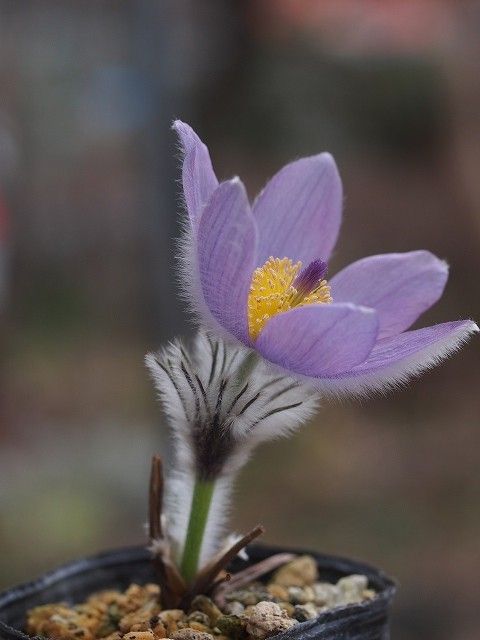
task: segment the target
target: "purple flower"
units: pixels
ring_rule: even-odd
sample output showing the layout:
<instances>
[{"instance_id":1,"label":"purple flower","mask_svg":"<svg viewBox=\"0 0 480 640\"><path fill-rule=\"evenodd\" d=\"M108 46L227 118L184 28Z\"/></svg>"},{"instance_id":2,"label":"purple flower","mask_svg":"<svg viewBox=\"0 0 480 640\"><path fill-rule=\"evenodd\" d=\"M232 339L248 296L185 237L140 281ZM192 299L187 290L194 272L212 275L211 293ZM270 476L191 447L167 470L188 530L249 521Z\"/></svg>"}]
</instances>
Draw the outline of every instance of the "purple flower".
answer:
<instances>
[{"instance_id":1,"label":"purple flower","mask_svg":"<svg viewBox=\"0 0 480 640\"><path fill-rule=\"evenodd\" d=\"M188 125L176 120L174 127L180 138L184 154L182 179L188 222L183 247L183 278L188 287L187 296L203 324L228 339L236 339L288 373L309 381L320 391L362 393L403 383L411 376L435 364L458 348L479 327L471 320L449 322L415 330L408 330L418 317L441 297L448 275L447 265L427 251L378 255L357 260L326 281L327 261L336 242L341 222L342 186L334 160L328 153L300 159L285 166L269 181L251 206L242 182L236 178L219 183L213 170L208 149Z\"/></svg>"}]
</instances>

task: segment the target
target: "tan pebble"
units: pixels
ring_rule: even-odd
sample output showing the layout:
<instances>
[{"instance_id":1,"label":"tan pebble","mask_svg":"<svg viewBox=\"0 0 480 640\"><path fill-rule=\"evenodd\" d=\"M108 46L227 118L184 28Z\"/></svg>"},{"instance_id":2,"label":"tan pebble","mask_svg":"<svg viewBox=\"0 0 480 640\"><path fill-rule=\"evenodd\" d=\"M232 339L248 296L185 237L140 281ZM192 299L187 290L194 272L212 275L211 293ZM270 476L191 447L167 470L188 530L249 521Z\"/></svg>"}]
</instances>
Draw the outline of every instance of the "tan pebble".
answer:
<instances>
[{"instance_id":1,"label":"tan pebble","mask_svg":"<svg viewBox=\"0 0 480 640\"><path fill-rule=\"evenodd\" d=\"M305 555L296 558L279 568L275 573L271 581L273 583L288 587L293 586L301 587L312 584L318 579L318 572L316 560L311 556Z\"/></svg>"},{"instance_id":2,"label":"tan pebble","mask_svg":"<svg viewBox=\"0 0 480 640\"><path fill-rule=\"evenodd\" d=\"M90 629L96 629L99 625L100 627L102 615L97 611L90 605L76 605L72 610L74 616L79 625L88 627Z\"/></svg>"},{"instance_id":3,"label":"tan pebble","mask_svg":"<svg viewBox=\"0 0 480 640\"><path fill-rule=\"evenodd\" d=\"M362 594L364 599L372 599L376 597L377 593L372 589L365 589Z\"/></svg>"},{"instance_id":4,"label":"tan pebble","mask_svg":"<svg viewBox=\"0 0 480 640\"><path fill-rule=\"evenodd\" d=\"M351 604L355 604L359 603L363 601L363 599L362 595L357 593L358 592L346 592L342 594L341 604L344 605Z\"/></svg>"},{"instance_id":5,"label":"tan pebble","mask_svg":"<svg viewBox=\"0 0 480 640\"><path fill-rule=\"evenodd\" d=\"M281 609L285 610L291 618L294 610L294 605L291 603L287 601L288 602L279 602L278 604L281 608Z\"/></svg>"},{"instance_id":6,"label":"tan pebble","mask_svg":"<svg viewBox=\"0 0 480 640\"><path fill-rule=\"evenodd\" d=\"M307 598L307 602L313 602L315 598L315 593L313 588L314 587L306 585L303 590L306 598Z\"/></svg>"},{"instance_id":7,"label":"tan pebble","mask_svg":"<svg viewBox=\"0 0 480 640\"><path fill-rule=\"evenodd\" d=\"M186 628L176 631L172 636L172 640L213 640L212 634L195 630L190 628Z\"/></svg>"},{"instance_id":8,"label":"tan pebble","mask_svg":"<svg viewBox=\"0 0 480 640\"><path fill-rule=\"evenodd\" d=\"M303 622L309 620L315 619L318 615L318 610L312 602L301 605L296 605L294 608L293 617L300 622Z\"/></svg>"},{"instance_id":9,"label":"tan pebble","mask_svg":"<svg viewBox=\"0 0 480 640\"><path fill-rule=\"evenodd\" d=\"M135 631L146 631L150 629L150 626L149 621L144 621L132 625L130 631L134 632Z\"/></svg>"},{"instance_id":10,"label":"tan pebble","mask_svg":"<svg viewBox=\"0 0 480 640\"><path fill-rule=\"evenodd\" d=\"M152 628L153 633L156 638L166 638L167 636L167 632L165 627L163 623L159 621Z\"/></svg>"},{"instance_id":11,"label":"tan pebble","mask_svg":"<svg viewBox=\"0 0 480 640\"><path fill-rule=\"evenodd\" d=\"M270 594L275 598L281 601L288 601L288 593L287 589L283 586L279 584L271 583L273 584L268 585L267 589Z\"/></svg>"},{"instance_id":12,"label":"tan pebble","mask_svg":"<svg viewBox=\"0 0 480 640\"><path fill-rule=\"evenodd\" d=\"M147 630L149 631L139 631L137 632L133 631L123 635L123 640L154 640L154 636L152 630Z\"/></svg>"},{"instance_id":13,"label":"tan pebble","mask_svg":"<svg viewBox=\"0 0 480 640\"><path fill-rule=\"evenodd\" d=\"M173 609L169 610L164 610L158 614L159 620L162 622L166 629L166 633L168 637L172 637L174 633L180 630L183 622L187 619L186 615L184 611L179 609Z\"/></svg>"},{"instance_id":14,"label":"tan pebble","mask_svg":"<svg viewBox=\"0 0 480 640\"><path fill-rule=\"evenodd\" d=\"M192 611L188 616L188 621L189 623L196 622L204 625L205 626L209 626L210 624L210 620L209 616L201 611ZM192 626L191 623L190 626Z\"/></svg>"},{"instance_id":15,"label":"tan pebble","mask_svg":"<svg viewBox=\"0 0 480 640\"><path fill-rule=\"evenodd\" d=\"M192 602L191 609L200 611L208 616L212 625L216 624L216 620L223 614L220 610L216 605L211 599L204 595L197 595Z\"/></svg>"},{"instance_id":16,"label":"tan pebble","mask_svg":"<svg viewBox=\"0 0 480 640\"><path fill-rule=\"evenodd\" d=\"M55 604L51 605L46 605L38 606L29 610L27 616L27 632L32 635L39 633L40 627L44 622L48 622L52 615L56 614L67 613L67 614L71 611L66 605L60 604Z\"/></svg>"},{"instance_id":17,"label":"tan pebble","mask_svg":"<svg viewBox=\"0 0 480 640\"><path fill-rule=\"evenodd\" d=\"M123 634L130 632L128 631L140 630L144 630L148 629L149 625L149 621L151 617L147 614L141 615L138 611L134 611L129 613L121 618L118 623L118 627ZM142 629L138 628L138 625L143 625L141 624L147 625ZM132 627L136 627L135 629Z\"/></svg>"},{"instance_id":18,"label":"tan pebble","mask_svg":"<svg viewBox=\"0 0 480 640\"><path fill-rule=\"evenodd\" d=\"M328 583L317 583L313 585L314 597L314 602L317 606L322 607L327 607L334 606L340 602L341 597L341 593L339 588L335 585Z\"/></svg>"},{"instance_id":19,"label":"tan pebble","mask_svg":"<svg viewBox=\"0 0 480 640\"><path fill-rule=\"evenodd\" d=\"M80 612L75 608L71 608L63 604L58 605L47 605L44 607L38 607L28 613L27 624L27 630L33 635L39 635L62 638L66 640L93 640L96 628L99 626L99 618L91 614L88 616Z\"/></svg>"},{"instance_id":20,"label":"tan pebble","mask_svg":"<svg viewBox=\"0 0 480 640\"><path fill-rule=\"evenodd\" d=\"M296 605L299 604L304 604L308 602L308 598L303 588L297 586L293 586L288 588L288 599L291 603Z\"/></svg>"},{"instance_id":21,"label":"tan pebble","mask_svg":"<svg viewBox=\"0 0 480 640\"><path fill-rule=\"evenodd\" d=\"M338 580L337 585L342 591L349 590L355 590L359 592L365 590L368 585L368 580L366 576L358 574L351 574L353 575L346 576Z\"/></svg>"},{"instance_id":22,"label":"tan pebble","mask_svg":"<svg viewBox=\"0 0 480 640\"><path fill-rule=\"evenodd\" d=\"M98 600L90 599L85 607L85 611L92 614L101 616L106 614L108 610L108 604L102 601L103 600Z\"/></svg>"},{"instance_id":23,"label":"tan pebble","mask_svg":"<svg viewBox=\"0 0 480 640\"><path fill-rule=\"evenodd\" d=\"M233 601L225 604L223 608L224 614L229 615L234 615L238 616L242 615L245 610L245 606L241 603L237 601Z\"/></svg>"},{"instance_id":24,"label":"tan pebble","mask_svg":"<svg viewBox=\"0 0 480 640\"><path fill-rule=\"evenodd\" d=\"M241 590L230 592L226 594L226 600L239 602L245 606L252 606L256 604L260 601L266 600L265 598L258 595L254 590L250 589Z\"/></svg>"},{"instance_id":25,"label":"tan pebble","mask_svg":"<svg viewBox=\"0 0 480 640\"><path fill-rule=\"evenodd\" d=\"M252 607L248 614L243 614L246 621L246 630L250 635L259 640L263 640L268 637L284 631L297 624L297 621L289 618L287 612L281 609L277 603L263 601Z\"/></svg>"},{"instance_id":26,"label":"tan pebble","mask_svg":"<svg viewBox=\"0 0 480 640\"><path fill-rule=\"evenodd\" d=\"M354 574L342 578L337 582L337 586L340 590L342 596L341 600L343 604L351 604L361 602L363 599L363 591L367 588L368 580L366 576Z\"/></svg>"},{"instance_id":27,"label":"tan pebble","mask_svg":"<svg viewBox=\"0 0 480 640\"><path fill-rule=\"evenodd\" d=\"M196 621L189 621L188 624L189 628L193 629L197 631L208 633L211 633L211 630L209 626Z\"/></svg>"},{"instance_id":28,"label":"tan pebble","mask_svg":"<svg viewBox=\"0 0 480 640\"><path fill-rule=\"evenodd\" d=\"M151 598L157 598L160 596L161 592L160 586L156 584L152 583L147 583L144 588L147 595Z\"/></svg>"},{"instance_id":29,"label":"tan pebble","mask_svg":"<svg viewBox=\"0 0 480 640\"><path fill-rule=\"evenodd\" d=\"M120 603L122 610L127 613L133 612L143 608L147 609L158 603L160 594L160 590L157 585L149 584L142 586L132 583L125 593Z\"/></svg>"},{"instance_id":30,"label":"tan pebble","mask_svg":"<svg viewBox=\"0 0 480 640\"><path fill-rule=\"evenodd\" d=\"M132 583L127 589L124 593L124 595L128 598L134 598L140 595L141 593L141 588L138 584L134 583Z\"/></svg>"},{"instance_id":31,"label":"tan pebble","mask_svg":"<svg viewBox=\"0 0 480 640\"><path fill-rule=\"evenodd\" d=\"M186 615L184 611L180 609L168 609L162 611L158 614L159 618L162 622L174 621L178 621L184 619L186 619Z\"/></svg>"}]
</instances>

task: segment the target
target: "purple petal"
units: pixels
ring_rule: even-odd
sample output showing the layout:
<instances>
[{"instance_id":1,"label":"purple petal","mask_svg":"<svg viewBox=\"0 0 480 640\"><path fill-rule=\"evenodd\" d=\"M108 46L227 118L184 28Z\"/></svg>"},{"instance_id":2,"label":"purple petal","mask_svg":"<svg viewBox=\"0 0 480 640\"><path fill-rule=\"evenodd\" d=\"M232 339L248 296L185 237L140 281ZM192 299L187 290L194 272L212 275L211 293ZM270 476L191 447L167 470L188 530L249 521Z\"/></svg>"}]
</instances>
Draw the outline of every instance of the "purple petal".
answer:
<instances>
[{"instance_id":1,"label":"purple petal","mask_svg":"<svg viewBox=\"0 0 480 640\"><path fill-rule=\"evenodd\" d=\"M350 372L318 381L318 389L326 393L362 395L371 391L380 391L405 384L409 378L435 365L458 349L474 333L479 331L478 327L473 321L465 320L440 324L429 327L403 333L399 335L380 340L375 346L366 361L352 368Z\"/></svg>"},{"instance_id":2,"label":"purple petal","mask_svg":"<svg viewBox=\"0 0 480 640\"><path fill-rule=\"evenodd\" d=\"M306 376L313 377L333 375L350 369L367 358L376 341L378 325L376 314L373 310L349 304L317 304L293 309L275 316L269 320L254 345L265 358L287 370Z\"/></svg>"},{"instance_id":3,"label":"purple petal","mask_svg":"<svg viewBox=\"0 0 480 640\"><path fill-rule=\"evenodd\" d=\"M358 261L348 266L330 280L331 294L334 302L350 302L374 308L378 314L380 324L379 339L395 335L405 330L425 311L441 297L448 277L448 268L446 264L427 251L416 251L414 252L371 256Z\"/></svg>"},{"instance_id":4,"label":"purple petal","mask_svg":"<svg viewBox=\"0 0 480 640\"><path fill-rule=\"evenodd\" d=\"M177 119L173 124L173 128L179 136L184 154L182 173L183 189L189 217L193 227L195 229L202 212L203 208L218 185L218 181L212 167L210 156L207 148L190 126Z\"/></svg>"},{"instance_id":5,"label":"purple petal","mask_svg":"<svg viewBox=\"0 0 480 640\"><path fill-rule=\"evenodd\" d=\"M262 265L270 256L282 258L288 257L295 261L301 260L305 266L316 258L328 259L336 241L341 221L342 189L340 178L334 160L329 153L301 159L285 166L269 181L254 203L254 214L259 230L259 253L257 257L257 265Z\"/></svg>"},{"instance_id":6,"label":"purple petal","mask_svg":"<svg viewBox=\"0 0 480 640\"><path fill-rule=\"evenodd\" d=\"M249 342L247 315L247 301L255 260L257 231L244 186L239 179L235 179L219 184L205 208L199 223L197 239L200 282L207 307L219 326L245 342Z\"/></svg>"}]
</instances>

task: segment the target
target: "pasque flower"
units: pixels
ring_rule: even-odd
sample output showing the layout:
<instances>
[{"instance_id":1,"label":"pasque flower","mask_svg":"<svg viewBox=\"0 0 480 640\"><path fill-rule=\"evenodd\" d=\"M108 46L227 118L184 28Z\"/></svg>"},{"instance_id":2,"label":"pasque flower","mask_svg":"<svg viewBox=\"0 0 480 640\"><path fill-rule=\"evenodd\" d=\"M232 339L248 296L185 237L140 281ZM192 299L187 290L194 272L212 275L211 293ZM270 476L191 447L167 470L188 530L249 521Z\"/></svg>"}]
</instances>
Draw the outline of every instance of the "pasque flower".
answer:
<instances>
[{"instance_id":1,"label":"pasque flower","mask_svg":"<svg viewBox=\"0 0 480 640\"><path fill-rule=\"evenodd\" d=\"M198 569L222 544L228 500L235 475L258 444L293 432L313 414L320 392L359 394L397 384L451 353L478 327L470 320L440 324L422 329L408 330L420 315L441 297L447 278L447 265L427 251L380 255L358 260L327 281L328 260L336 242L341 220L342 194L341 182L333 158L326 153L292 162L272 178L251 206L239 178L219 183L213 170L208 150L188 124L174 122L183 150L183 189L187 215L181 247L183 292L202 326L191 347L178 340L146 359L173 435L173 471L167 484L168 543L172 543L184 581L191 585Z\"/></svg>"},{"instance_id":2,"label":"pasque flower","mask_svg":"<svg viewBox=\"0 0 480 640\"><path fill-rule=\"evenodd\" d=\"M300 159L285 166L272 178L251 205L242 182L237 178L218 183L207 148L187 124L176 120L173 126L179 136L184 153L182 174L184 196L188 217L183 245L183 279L188 289L186 295L203 324L228 339L239 341L287 373L307 380L320 392L360 394L402 383L411 376L435 364L455 350L479 327L471 320L462 320L409 331L412 323L441 297L448 275L447 265L427 251L376 255L353 262L327 281L327 262L336 243L341 221L342 187L334 159L327 153Z\"/></svg>"}]
</instances>

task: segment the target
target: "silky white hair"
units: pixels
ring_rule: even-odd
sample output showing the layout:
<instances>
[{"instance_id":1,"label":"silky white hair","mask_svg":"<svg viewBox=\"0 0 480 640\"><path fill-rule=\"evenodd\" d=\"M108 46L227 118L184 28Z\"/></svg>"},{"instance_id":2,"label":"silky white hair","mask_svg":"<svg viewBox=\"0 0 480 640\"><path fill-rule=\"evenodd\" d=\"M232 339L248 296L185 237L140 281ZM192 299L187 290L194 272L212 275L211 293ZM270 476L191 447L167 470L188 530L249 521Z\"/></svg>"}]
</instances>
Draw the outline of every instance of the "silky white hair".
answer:
<instances>
[{"instance_id":1,"label":"silky white hair","mask_svg":"<svg viewBox=\"0 0 480 640\"><path fill-rule=\"evenodd\" d=\"M472 335L479 332L479 328L474 321L466 321L453 331L437 342L426 346L399 360L393 360L391 364L380 367L369 372L359 372L357 376L350 372L344 375L316 379L313 383L322 398L332 397L337 399L346 396L359 398L375 394L384 395L388 392L399 389L407 385L410 380L438 364L460 349Z\"/></svg>"},{"instance_id":2,"label":"silky white hair","mask_svg":"<svg viewBox=\"0 0 480 640\"><path fill-rule=\"evenodd\" d=\"M169 534L176 549L182 549L185 538L194 484L195 480L216 481L201 557L202 562L223 545L224 528L228 515L233 479L258 444L276 438L289 435L313 415L317 407L318 395L310 386L280 373L247 348L231 344L200 330L196 335L191 349L187 349L180 340L175 340L157 354L151 353L146 356L146 364L151 374L169 425L174 447L174 470L166 484L166 510Z\"/></svg>"}]
</instances>

